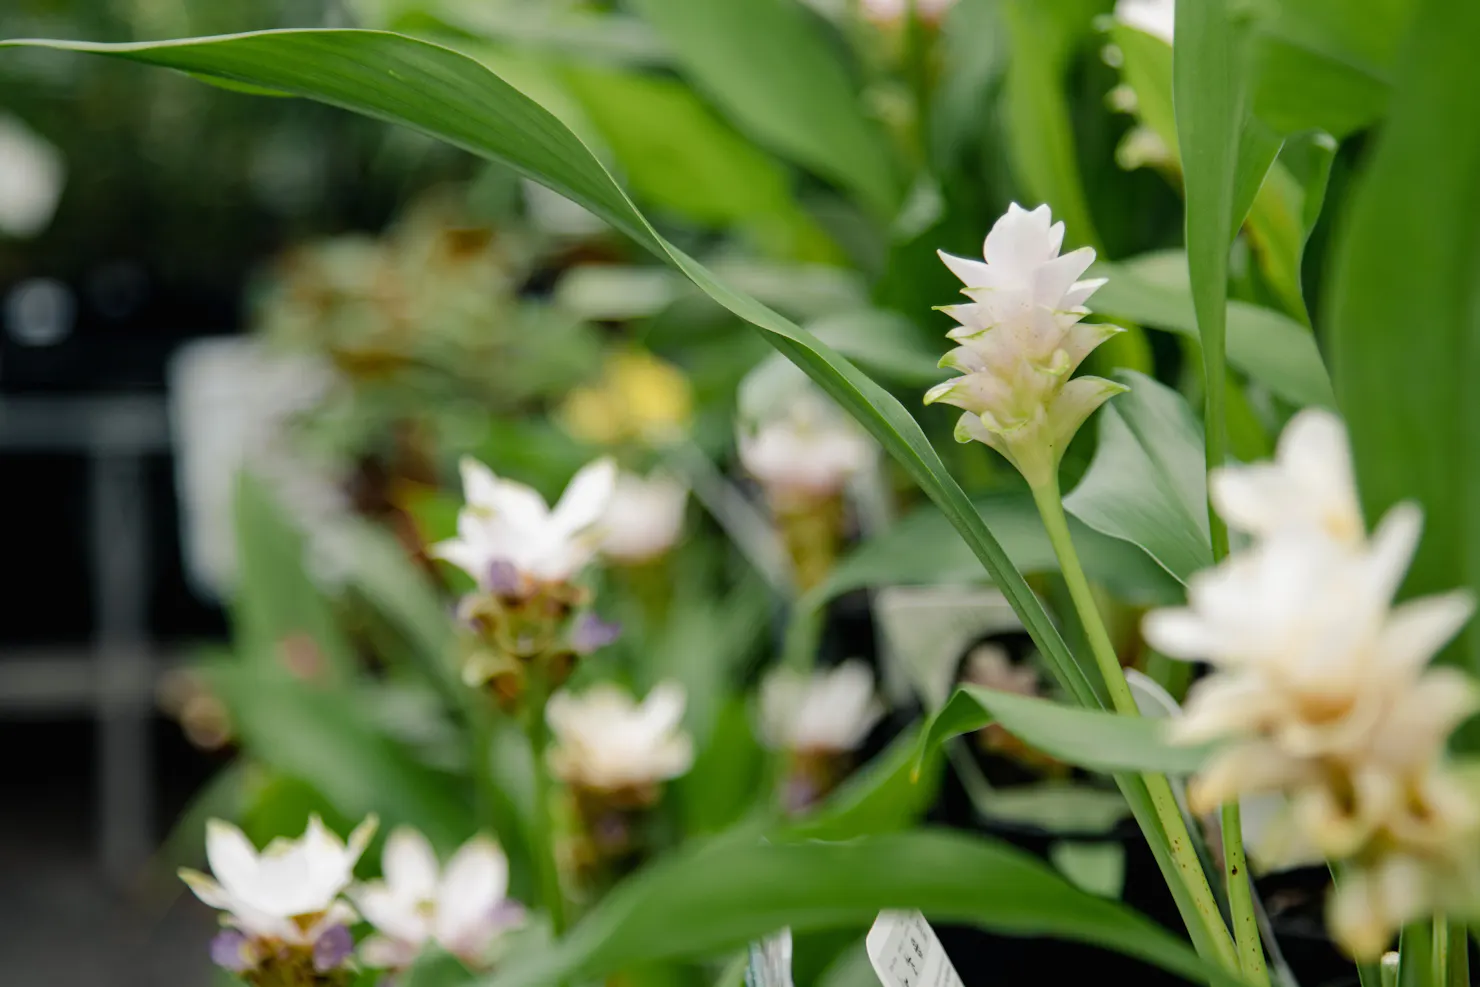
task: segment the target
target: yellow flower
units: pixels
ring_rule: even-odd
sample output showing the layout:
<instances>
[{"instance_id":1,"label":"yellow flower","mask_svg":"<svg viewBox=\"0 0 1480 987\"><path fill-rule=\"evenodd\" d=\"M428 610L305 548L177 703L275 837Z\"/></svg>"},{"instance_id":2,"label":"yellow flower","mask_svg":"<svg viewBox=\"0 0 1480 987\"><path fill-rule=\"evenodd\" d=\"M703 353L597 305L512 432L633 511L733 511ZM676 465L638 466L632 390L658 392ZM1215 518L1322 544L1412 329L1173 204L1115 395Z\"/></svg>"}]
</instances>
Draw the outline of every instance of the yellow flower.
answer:
<instances>
[{"instance_id":1,"label":"yellow flower","mask_svg":"<svg viewBox=\"0 0 1480 987\"><path fill-rule=\"evenodd\" d=\"M576 439L594 445L614 445L633 441L656 445L670 441L687 429L692 413L692 395L688 380L679 369L644 351L635 350L612 354L607 359L601 379L594 385L573 389L557 416L565 430Z\"/></svg>"}]
</instances>

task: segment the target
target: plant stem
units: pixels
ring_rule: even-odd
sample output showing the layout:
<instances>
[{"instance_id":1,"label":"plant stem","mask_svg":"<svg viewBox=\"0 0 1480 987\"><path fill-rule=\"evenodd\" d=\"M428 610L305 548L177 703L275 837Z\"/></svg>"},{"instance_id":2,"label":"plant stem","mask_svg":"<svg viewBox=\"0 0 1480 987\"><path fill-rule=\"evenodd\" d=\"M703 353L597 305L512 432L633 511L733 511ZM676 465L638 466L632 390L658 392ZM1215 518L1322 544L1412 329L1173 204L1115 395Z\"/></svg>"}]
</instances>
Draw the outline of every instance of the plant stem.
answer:
<instances>
[{"instance_id":1,"label":"plant stem","mask_svg":"<svg viewBox=\"0 0 1480 987\"><path fill-rule=\"evenodd\" d=\"M1467 923L1450 921L1447 925L1447 934L1449 947L1447 969L1447 987L1469 987L1470 982L1469 971L1469 943Z\"/></svg>"},{"instance_id":2,"label":"plant stem","mask_svg":"<svg viewBox=\"0 0 1480 987\"><path fill-rule=\"evenodd\" d=\"M1258 923L1254 908L1249 870L1242 840L1240 805L1236 799L1221 807L1221 823L1226 883L1240 969L1248 979L1257 984L1268 984L1269 980Z\"/></svg>"},{"instance_id":3,"label":"plant stem","mask_svg":"<svg viewBox=\"0 0 1480 987\"><path fill-rule=\"evenodd\" d=\"M535 669L538 664L532 662L524 724L529 743L533 767L534 789L534 823L530 841L541 899L550 917L553 932L558 936L563 933L565 926L565 901L560 879L556 848L552 793L553 785L546 761L549 733L545 712L549 689Z\"/></svg>"},{"instance_id":4,"label":"plant stem","mask_svg":"<svg viewBox=\"0 0 1480 987\"><path fill-rule=\"evenodd\" d=\"M1140 715L1072 542L1055 475L1043 483L1033 485L1033 495L1060 566L1061 571L1116 713L1129 716ZM1148 773L1141 775L1156 816L1171 851L1176 871L1192 898L1208 942L1213 944L1215 959L1231 970L1239 969L1238 958L1206 874L1165 775Z\"/></svg>"}]
</instances>

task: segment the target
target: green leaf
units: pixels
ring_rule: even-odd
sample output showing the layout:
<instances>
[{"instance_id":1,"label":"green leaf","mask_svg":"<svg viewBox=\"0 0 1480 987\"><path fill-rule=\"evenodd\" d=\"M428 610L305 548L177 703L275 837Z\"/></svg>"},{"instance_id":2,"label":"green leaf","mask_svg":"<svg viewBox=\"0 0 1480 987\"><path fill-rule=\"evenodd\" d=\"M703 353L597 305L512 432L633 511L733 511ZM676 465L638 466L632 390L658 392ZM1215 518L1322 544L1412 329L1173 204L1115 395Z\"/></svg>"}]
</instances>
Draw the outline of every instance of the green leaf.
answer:
<instances>
[{"instance_id":1,"label":"green leaf","mask_svg":"<svg viewBox=\"0 0 1480 987\"><path fill-rule=\"evenodd\" d=\"M1078 887L1091 893L1114 899L1119 898L1123 890L1125 874L1125 850L1121 844L1113 842L1092 843L1073 841L1059 841L1049 847L1049 859L1062 874Z\"/></svg>"},{"instance_id":2,"label":"green leaf","mask_svg":"<svg viewBox=\"0 0 1480 987\"><path fill-rule=\"evenodd\" d=\"M733 131L704 105L687 86L675 80L626 72L571 67L564 74L566 83L614 155L635 194L642 200L697 224L714 227L738 227L751 233L775 255L801 258L836 253L818 227L797 207L790 193L790 176L775 160Z\"/></svg>"},{"instance_id":3,"label":"green leaf","mask_svg":"<svg viewBox=\"0 0 1480 987\"><path fill-rule=\"evenodd\" d=\"M1289 134L1315 129L1340 138L1364 128L1380 118L1387 105L1398 48L1412 19L1415 0L1368 0L1357 14L1347 0L1283 0L1261 27L1255 40L1256 86L1253 97L1256 114L1280 133Z\"/></svg>"},{"instance_id":4,"label":"green leaf","mask_svg":"<svg viewBox=\"0 0 1480 987\"><path fill-rule=\"evenodd\" d=\"M1115 378L1131 389L1106 405L1099 418L1099 441L1094 458L1078 486L1064 500L1064 508L1093 529L1137 545L1184 584L1193 573L1212 564L1206 505L1206 479L1200 422L1179 393L1143 375L1123 370Z\"/></svg>"},{"instance_id":5,"label":"green leaf","mask_svg":"<svg viewBox=\"0 0 1480 987\"><path fill-rule=\"evenodd\" d=\"M1173 71L1173 91L1186 200L1186 250L1203 360L1207 399L1205 411L1207 466L1222 464L1227 442L1224 403L1225 360L1229 246L1279 149L1280 141L1248 115L1246 26L1230 7L1231 0L1177 0ZM1227 535L1220 521L1212 520L1214 555L1226 554Z\"/></svg>"},{"instance_id":6,"label":"green leaf","mask_svg":"<svg viewBox=\"0 0 1480 987\"><path fill-rule=\"evenodd\" d=\"M1117 792L1091 788L1084 785L1050 782L1038 784L995 789L976 806L991 819L1011 824L1030 825L1053 832L1083 836L1106 833L1127 816L1129 809L1124 798Z\"/></svg>"},{"instance_id":7,"label":"green leaf","mask_svg":"<svg viewBox=\"0 0 1480 987\"><path fill-rule=\"evenodd\" d=\"M1480 86L1480 5L1424 2L1397 71L1391 113L1349 205L1328 299L1329 331L1338 396L1350 428L1362 495L1370 519L1403 499L1416 499L1426 511L1426 530L1405 586L1412 595L1480 583L1480 521L1474 509L1480 486L1480 322L1474 286L1480 258L1476 219L1480 212L1480 103L1473 98ZM1480 635L1470 630L1456 648L1472 670L1480 670Z\"/></svg>"},{"instance_id":8,"label":"green leaf","mask_svg":"<svg viewBox=\"0 0 1480 987\"><path fill-rule=\"evenodd\" d=\"M933 919L975 924L1014 934L1071 938L1124 952L1192 979L1228 987L1239 981L1204 964L1179 938L1121 905L1080 891L1029 854L996 843L948 832L920 831L854 840L845 844L814 843L765 846L731 841L672 855L615 890L550 953L510 964L487 982L492 987L522 987L597 979L608 972L651 960L720 953L789 926L795 935L870 923L880 909L920 909Z\"/></svg>"},{"instance_id":9,"label":"green leaf","mask_svg":"<svg viewBox=\"0 0 1480 987\"><path fill-rule=\"evenodd\" d=\"M237 579L232 604L235 632L245 659L282 671L281 649L285 641L301 636L312 642L321 666L315 666L328 681L345 682L354 676L357 663L353 648L338 624L332 607L305 568L305 544L302 534L289 522L263 485L246 471L238 476L234 502Z\"/></svg>"},{"instance_id":10,"label":"green leaf","mask_svg":"<svg viewBox=\"0 0 1480 987\"><path fill-rule=\"evenodd\" d=\"M462 962L452 955L434 947L423 950L412 967L394 979L398 987L461 987L473 982L473 975Z\"/></svg>"},{"instance_id":11,"label":"green leaf","mask_svg":"<svg viewBox=\"0 0 1480 987\"><path fill-rule=\"evenodd\" d=\"M554 117L478 63L454 51L389 33L337 30L293 30L196 40L116 45L57 42L29 42L50 47L97 53L266 85L409 126L512 167L587 207L674 265L711 298L763 332L766 340L801 368L869 430L956 525L1025 624L1057 679L1084 703L1098 703L1094 690L1036 597L1010 563L910 413L899 402L832 349L760 303L718 281L706 268L658 235L580 141Z\"/></svg>"},{"instance_id":12,"label":"green leaf","mask_svg":"<svg viewBox=\"0 0 1480 987\"><path fill-rule=\"evenodd\" d=\"M865 115L846 68L797 0L635 0L634 7L666 40L685 74L747 133L780 154L853 191L881 217L891 216L899 200L900 187L882 134Z\"/></svg>"},{"instance_id":13,"label":"green leaf","mask_svg":"<svg viewBox=\"0 0 1480 987\"><path fill-rule=\"evenodd\" d=\"M1227 359L1231 365L1293 404L1334 407L1335 401L1329 378L1314 336L1297 322L1270 309L1234 300L1227 305ZM1179 250L1146 254L1118 264L1097 263L1091 273L1110 279L1089 301L1094 311L1198 339L1197 324L1185 257Z\"/></svg>"},{"instance_id":14,"label":"green leaf","mask_svg":"<svg viewBox=\"0 0 1480 987\"><path fill-rule=\"evenodd\" d=\"M909 513L881 534L863 542L835 565L825 582L808 596L815 605L854 589L905 584L958 583L987 580L972 552L941 513L928 505ZM1088 576L1130 603L1141 605L1174 602L1181 597L1181 588L1145 553L1117 537L1109 537L1071 518L1071 533ZM1029 494L1005 493L978 499L975 504L990 529L995 533L1015 568L1026 573L1057 571L1058 561Z\"/></svg>"},{"instance_id":15,"label":"green leaf","mask_svg":"<svg viewBox=\"0 0 1480 987\"><path fill-rule=\"evenodd\" d=\"M836 841L906 829L918 821L935 801L944 762L939 745L920 759L918 731L910 731L896 738L889 747L851 777L818 808L801 821L787 826L773 838L778 841L817 840Z\"/></svg>"},{"instance_id":16,"label":"green leaf","mask_svg":"<svg viewBox=\"0 0 1480 987\"><path fill-rule=\"evenodd\" d=\"M419 828L439 849L452 850L475 828L467 806L454 787L415 760L406 750L379 732L352 695L314 689L294 679L264 673L233 661L205 667L208 682L229 709L232 724L246 749L277 771L312 784L345 819L357 820L375 811L387 828L404 822Z\"/></svg>"},{"instance_id":17,"label":"green leaf","mask_svg":"<svg viewBox=\"0 0 1480 987\"><path fill-rule=\"evenodd\" d=\"M1072 124L1065 92L1065 77L1071 58L1090 36L1094 17L1105 5L1098 0L1004 0L999 6L1012 43L1003 92L1010 151L1016 176L1034 200L1052 204L1056 219L1064 220L1069 242L1099 247L1100 240L1093 223L1077 161Z\"/></svg>"},{"instance_id":18,"label":"green leaf","mask_svg":"<svg viewBox=\"0 0 1480 987\"><path fill-rule=\"evenodd\" d=\"M931 720L917 750L921 759L952 737L976 731L995 722L1026 743L1071 765L1102 772L1145 772L1171 774L1191 774L1207 759L1208 747L1175 745L1165 738L1166 721L1070 706L1043 699L964 684Z\"/></svg>"},{"instance_id":19,"label":"green leaf","mask_svg":"<svg viewBox=\"0 0 1480 987\"><path fill-rule=\"evenodd\" d=\"M926 388L945 379L947 374L939 366L939 350L912 322L899 313L882 309L861 309L853 311L829 314L806 323L804 328L876 376L904 385Z\"/></svg>"}]
</instances>

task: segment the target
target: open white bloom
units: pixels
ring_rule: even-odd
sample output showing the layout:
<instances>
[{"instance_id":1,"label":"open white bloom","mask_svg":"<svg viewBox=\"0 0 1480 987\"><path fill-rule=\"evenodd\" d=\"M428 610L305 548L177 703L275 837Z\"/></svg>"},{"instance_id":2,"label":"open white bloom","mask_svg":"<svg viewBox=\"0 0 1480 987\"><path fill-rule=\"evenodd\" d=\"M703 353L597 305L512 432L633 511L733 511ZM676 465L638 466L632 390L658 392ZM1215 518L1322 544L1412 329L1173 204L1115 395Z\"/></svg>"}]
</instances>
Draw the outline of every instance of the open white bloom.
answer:
<instances>
[{"instance_id":1,"label":"open white bloom","mask_svg":"<svg viewBox=\"0 0 1480 987\"><path fill-rule=\"evenodd\" d=\"M551 698L545 712L555 740L547 755L552 774L573 787L596 792L614 792L645 789L684 774L693 765L693 741L681 727L687 696L677 683L667 682L655 686L640 705L622 689L610 684L599 684L578 695L562 691Z\"/></svg>"},{"instance_id":2,"label":"open white bloom","mask_svg":"<svg viewBox=\"0 0 1480 987\"><path fill-rule=\"evenodd\" d=\"M602 524L603 540L600 547L603 555L623 564L638 564L665 554L674 546L682 529L688 496L688 488L676 479L659 472L645 478L628 472L620 472Z\"/></svg>"},{"instance_id":3,"label":"open white bloom","mask_svg":"<svg viewBox=\"0 0 1480 987\"><path fill-rule=\"evenodd\" d=\"M516 592L521 582L562 582L576 575L594 556L601 541L600 522L609 505L616 481L616 466L610 459L600 459L580 469L552 511L538 492L525 485L497 477L488 467L466 456L460 464L466 504L458 515L458 537L435 545L431 552L468 572L485 591Z\"/></svg>"},{"instance_id":4,"label":"open white bloom","mask_svg":"<svg viewBox=\"0 0 1480 987\"><path fill-rule=\"evenodd\" d=\"M1114 18L1122 23L1164 40L1167 44L1173 44L1175 21L1175 0L1117 0L1114 10Z\"/></svg>"},{"instance_id":5,"label":"open white bloom","mask_svg":"<svg viewBox=\"0 0 1480 987\"><path fill-rule=\"evenodd\" d=\"M498 844L487 837L473 837L452 856L443 870L425 836L413 829L403 826L390 834L382 858L383 879L358 886L349 893L363 916L378 932L362 944L361 955L371 967L398 970L410 966L428 943L433 943L474 968L486 964L497 938L523 921L523 907L508 899L508 861Z\"/></svg>"},{"instance_id":6,"label":"open white bloom","mask_svg":"<svg viewBox=\"0 0 1480 987\"><path fill-rule=\"evenodd\" d=\"M849 659L830 670L817 671L808 676L790 668L780 668L768 675L761 685L760 698L761 737L769 747L804 754L836 755L851 752L860 746L883 715L884 709L875 694L873 674L865 663Z\"/></svg>"},{"instance_id":7,"label":"open white bloom","mask_svg":"<svg viewBox=\"0 0 1480 987\"><path fill-rule=\"evenodd\" d=\"M1253 847L1269 864L1315 852L1346 863L1329 911L1337 938L1358 958L1376 958L1402 924L1480 891L1480 809L1470 788L1444 763L1447 740L1454 728L1480 707L1480 689L1454 668L1428 668L1430 660L1470 619L1474 600L1463 590L1393 604L1418 542L1422 516L1413 504L1396 505L1367 539L1358 502L1345 432L1339 420L1324 412L1304 412L1288 425L1274 463L1225 468L1214 475L1213 498L1231 526L1254 535L1254 545L1192 578L1187 607L1152 612L1142 624L1148 643L1170 656L1210 661L1216 672L1195 685L1173 735L1186 741L1229 740L1188 789L1194 811L1263 791L1283 795L1284 807L1263 847Z\"/></svg>"},{"instance_id":8,"label":"open white bloom","mask_svg":"<svg viewBox=\"0 0 1480 987\"><path fill-rule=\"evenodd\" d=\"M1343 422L1332 412L1311 408L1297 414L1281 434L1274 462L1222 468L1210 474L1210 495L1217 510L1230 527L1261 538L1271 536L1283 528L1314 529L1340 544L1357 545L1365 539L1365 526L1357 496L1351 457Z\"/></svg>"},{"instance_id":9,"label":"open white bloom","mask_svg":"<svg viewBox=\"0 0 1480 987\"><path fill-rule=\"evenodd\" d=\"M325 932L355 921L355 911L339 897L353 878L353 869L377 826L372 816L355 828L347 844L325 827L319 817L313 815L303 836L296 840L276 839L260 853L237 827L214 818L207 823L206 852L213 877L184 868L179 875L203 903L223 911L223 923L241 931L246 937L312 948Z\"/></svg>"},{"instance_id":10,"label":"open white bloom","mask_svg":"<svg viewBox=\"0 0 1480 987\"><path fill-rule=\"evenodd\" d=\"M947 403L965 410L955 432L959 442L978 440L999 451L1034 485L1048 480L1077 429L1106 399L1126 389L1121 384L1091 376L1071 378L1080 364L1102 341L1123 330L1114 326L1082 323L1086 301L1104 279L1079 280L1096 256L1088 246L1060 256L1065 224L1053 223L1047 205L1028 211L1015 204L994 225L984 244L984 262L941 254L942 261L963 281L970 303L942 308L961 324L947 335L959 343L940 363L963 374L929 390L924 403Z\"/></svg>"},{"instance_id":11,"label":"open white bloom","mask_svg":"<svg viewBox=\"0 0 1480 987\"><path fill-rule=\"evenodd\" d=\"M767 490L784 498L790 495L825 497L840 493L851 477L872 463L875 453L869 438L820 393L798 395L784 410L784 415L739 434L738 449L742 464Z\"/></svg>"}]
</instances>

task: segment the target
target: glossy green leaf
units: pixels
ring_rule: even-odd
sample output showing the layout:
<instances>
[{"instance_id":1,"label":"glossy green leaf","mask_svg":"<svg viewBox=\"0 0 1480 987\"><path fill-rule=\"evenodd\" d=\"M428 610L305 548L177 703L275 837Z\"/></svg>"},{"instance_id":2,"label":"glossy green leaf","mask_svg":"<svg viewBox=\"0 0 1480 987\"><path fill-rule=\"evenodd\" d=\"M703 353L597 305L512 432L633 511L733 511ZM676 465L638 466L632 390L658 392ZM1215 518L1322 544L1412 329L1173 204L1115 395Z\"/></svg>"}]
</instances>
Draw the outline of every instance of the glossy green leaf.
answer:
<instances>
[{"instance_id":1,"label":"glossy green leaf","mask_svg":"<svg viewBox=\"0 0 1480 987\"><path fill-rule=\"evenodd\" d=\"M807 330L873 374L883 379L914 387L926 388L945 379L948 373L939 367L939 349L908 319L896 312L882 309L860 309L830 314L804 324Z\"/></svg>"},{"instance_id":2,"label":"glossy green leaf","mask_svg":"<svg viewBox=\"0 0 1480 987\"><path fill-rule=\"evenodd\" d=\"M1174 745L1165 737L1166 721L1070 706L1044 699L963 684L931 720L919 743L918 756L923 758L951 737L976 731L995 722L1026 743L1069 764L1096 771L1189 774L1197 771L1207 757L1207 747Z\"/></svg>"},{"instance_id":3,"label":"glossy green leaf","mask_svg":"<svg viewBox=\"0 0 1480 987\"><path fill-rule=\"evenodd\" d=\"M445 851L458 846L475 827L466 803L448 781L420 764L403 748L380 732L351 693L321 691L291 678L266 674L231 661L206 667L207 680L229 710L233 727L245 746L273 769L312 784L345 819L357 820L374 811L387 827L405 822L418 828Z\"/></svg>"},{"instance_id":4,"label":"glossy green leaf","mask_svg":"<svg viewBox=\"0 0 1480 987\"><path fill-rule=\"evenodd\" d=\"M684 73L746 132L780 154L853 191L883 218L891 215L898 202L899 186L883 135L864 114L863 105L836 50L829 46L804 8L794 0L635 0L634 7L667 42Z\"/></svg>"},{"instance_id":5,"label":"glossy green leaf","mask_svg":"<svg viewBox=\"0 0 1480 987\"><path fill-rule=\"evenodd\" d=\"M283 644L297 637L313 643L315 669L329 681L348 682L356 667L356 657L327 598L306 570L306 545L303 537L282 512L265 487L247 472L239 474L234 502L237 581L232 602L235 630L244 658L283 670Z\"/></svg>"},{"instance_id":6,"label":"glossy green leaf","mask_svg":"<svg viewBox=\"0 0 1480 987\"><path fill-rule=\"evenodd\" d=\"M57 42L32 42L50 47L97 53L267 85L414 128L508 165L581 203L674 265L712 299L761 330L772 345L800 367L871 432L961 531L1023 621L1058 680L1083 702L1098 703L1093 689L1042 606L1008 560L909 412L893 397L836 352L762 304L718 281L705 267L663 239L647 223L613 179L563 124L479 63L450 50L388 33L336 30L294 30L185 41L115 45Z\"/></svg>"},{"instance_id":7,"label":"glossy green leaf","mask_svg":"<svg viewBox=\"0 0 1480 987\"><path fill-rule=\"evenodd\" d=\"M1093 18L1105 5L1097 0L1003 0L999 9L1012 41L1003 92L1009 141L1016 177L1035 201L1050 203L1057 219L1063 219L1070 243L1100 246L1077 163L1072 123L1064 88L1070 57L1085 43L1093 29Z\"/></svg>"},{"instance_id":8,"label":"glossy green leaf","mask_svg":"<svg viewBox=\"0 0 1480 987\"><path fill-rule=\"evenodd\" d=\"M939 511L926 505L903 517L884 532L865 541L839 561L823 584L808 599L817 604L854 589L894 585L985 581L986 576L971 551ZM1179 585L1144 552L1116 537L1109 537L1071 518L1071 532L1088 576L1135 605L1175 602L1182 595ZM978 499L975 505L1017 569L1026 573L1057 571L1058 561L1029 494L1005 493Z\"/></svg>"},{"instance_id":9,"label":"glossy green leaf","mask_svg":"<svg viewBox=\"0 0 1480 987\"><path fill-rule=\"evenodd\" d=\"M1111 400L1099 416L1099 441L1093 461L1078 486L1064 499L1065 509L1095 530L1136 544L1184 584L1193 573L1212 564L1206 507L1206 481L1200 422L1180 394L1144 375L1121 371L1116 378L1132 390Z\"/></svg>"},{"instance_id":10,"label":"glossy green leaf","mask_svg":"<svg viewBox=\"0 0 1480 987\"><path fill-rule=\"evenodd\" d=\"M1313 335L1298 323L1274 310L1234 300L1227 305L1227 363L1295 405L1334 406L1335 400L1329 376ZM1197 339L1197 323L1184 254L1178 251L1150 253L1118 264L1097 263L1091 273L1110 279L1089 302L1095 311Z\"/></svg>"},{"instance_id":11,"label":"glossy green leaf","mask_svg":"<svg viewBox=\"0 0 1480 987\"><path fill-rule=\"evenodd\" d=\"M1400 500L1415 498L1424 508L1427 526L1405 588L1413 594L1480 584L1480 519L1475 509L1480 486L1480 316L1474 285L1480 262L1480 104L1474 97L1480 89L1480 5L1424 2L1416 18L1412 38L1401 59L1389 117L1347 213L1328 303L1330 337L1338 396L1351 431L1361 490L1370 519ZM1480 670L1480 635L1471 630L1454 651L1464 654L1471 668Z\"/></svg>"},{"instance_id":12,"label":"glossy green leaf","mask_svg":"<svg viewBox=\"0 0 1480 987\"><path fill-rule=\"evenodd\" d=\"M771 845L734 842L679 853L655 865L611 894L550 953L510 964L486 982L492 987L521 987L593 980L617 969L652 960L719 953L789 926L794 934L868 924L882 908L919 909L935 920L976 924L1007 933L1071 938L1124 952L1192 979L1228 987L1238 980L1206 966L1179 938L1119 904L1082 892L1030 855L997 843L948 832L918 831L847 842Z\"/></svg>"}]
</instances>

